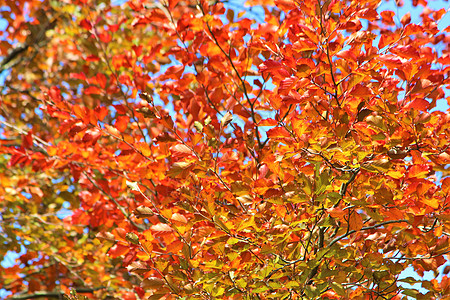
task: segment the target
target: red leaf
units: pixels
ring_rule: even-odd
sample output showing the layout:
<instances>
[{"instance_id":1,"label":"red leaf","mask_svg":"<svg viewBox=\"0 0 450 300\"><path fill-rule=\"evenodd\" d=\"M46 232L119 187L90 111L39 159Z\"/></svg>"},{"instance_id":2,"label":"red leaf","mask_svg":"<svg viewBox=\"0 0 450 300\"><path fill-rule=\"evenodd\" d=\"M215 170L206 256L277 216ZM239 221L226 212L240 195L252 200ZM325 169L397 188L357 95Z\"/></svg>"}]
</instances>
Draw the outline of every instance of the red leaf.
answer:
<instances>
[{"instance_id":1,"label":"red leaf","mask_svg":"<svg viewBox=\"0 0 450 300\"><path fill-rule=\"evenodd\" d=\"M124 132L126 129L128 125L129 121L129 117L127 116L118 116L116 120L115 125L114 125L116 129L120 132Z\"/></svg>"},{"instance_id":2,"label":"red leaf","mask_svg":"<svg viewBox=\"0 0 450 300\"><path fill-rule=\"evenodd\" d=\"M101 89L96 86L90 86L86 88L85 87L84 94L88 95L93 94L101 94Z\"/></svg>"},{"instance_id":3,"label":"red leaf","mask_svg":"<svg viewBox=\"0 0 450 300\"><path fill-rule=\"evenodd\" d=\"M404 109L408 110L409 109L415 109L423 111L427 110L428 106L429 106L429 102L424 99L418 98L416 98L405 106L404 105Z\"/></svg>"},{"instance_id":4,"label":"red leaf","mask_svg":"<svg viewBox=\"0 0 450 300\"><path fill-rule=\"evenodd\" d=\"M279 123L277 121L271 118L267 118L269 119L264 119L259 122L258 125L259 126L275 126Z\"/></svg>"},{"instance_id":5,"label":"red leaf","mask_svg":"<svg viewBox=\"0 0 450 300\"><path fill-rule=\"evenodd\" d=\"M143 46L141 45L138 46L134 45L133 44L132 48L135 53L136 57L140 57L142 53Z\"/></svg>"},{"instance_id":6,"label":"red leaf","mask_svg":"<svg viewBox=\"0 0 450 300\"><path fill-rule=\"evenodd\" d=\"M396 55L380 55L378 58L378 60L385 64L387 67L395 69L396 68L401 68L403 64L402 60Z\"/></svg>"},{"instance_id":7,"label":"red leaf","mask_svg":"<svg viewBox=\"0 0 450 300\"><path fill-rule=\"evenodd\" d=\"M22 135L22 146L25 148L29 148L33 146L33 141L32 132L30 129L26 135Z\"/></svg>"},{"instance_id":8,"label":"red leaf","mask_svg":"<svg viewBox=\"0 0 450 300\"><path fill-rule=\"evenodd\" d=\"M92 26L91 22L86 19L83 19L79 24L79 26L87 30L89 30L93 27Z\"/></svg>"},{"instance_id":9,"label":"red leaf","mask_svg":"<svg viewBox=\"0 0 450 300\"><path fill-rule=\"evenodd\" d=\"M292 10L296 8L296 4L295 1L291 0L275 0L275 5L279 8L284 11L287 11Z\"/></svg>"},{"instance_id":10,"label":"red leaf","mask_svg":"<svg viewBox=\"0 0 450 300\"><path fill-rule=\"evenodd\" d=\"M419 53L413 46L409 45L405 45L403 46L399 45L391 49L391 52L401 57L406 58L412 58L417 59L415 58L420 58L420 54Z\"/></svg>"},{"instance_id":11,"label":"red leaf","mask_svg":"<svg viewBox=\"0 0 450 300\"><path fill-rule=\"evenodd\" d=\"M357 61L357 57L354 52L350 49L348 50L343 50L337 53L336 56L343 59L349 60L349 59L355 62Z\"/></svg>"},{"instance_id":12,"label":"red leaf","mask_svg":"<svg viewBox=\"0 0 450 300\"><path fill-rule=\"evenodd\" d=\"M404 27L405 26L411 22L411 13L409 12L405 14L401 19L401 23Z\"/></svg>"},{"instance_id":13,"label":"red leaf","mask_svg":"<svg viewBox=\"0 0 450 300\"><path fill-rule=\"evenodd\" d=\"M61 102L62 101L62 97L60 91L57 87L53 86L48 92L49 97L54 101L57 103Z\"/></svg>"},{"instance_id":14,"label":"red leaf","mask_svg":"<svg viewBox=\"0 0 450 300\"><path fill-rule=\"evenodd\" d=\"M111 35L106 32L102 32L104 33L99 33L98 36L100 40L104 43L106 43L106 44L110 42L112 38Z\"/></svg>"},{"instance_id":15,"label":"red leaf","mask_svg":"<svg viewBox=\"0 0 450 300\"><path fill-rule=\"evenodd\" d=\"M392 11L382 11L380 14L382 18L382 22L387 25L395 25L394 19L393 18L395 15L396 14Z\"/></svg>"},{"instance_id":16,"label":"red leaf","mask_svg":"<svg viewBox=\"0 0 450 300\"><path fill-rule=\"evenodd\" d=\"M115 258L124 255L128 253L130 249L129 247L121 244L122 243L117 243L117 244L110 248L108 252L109 255L113 258Z\"/></svg>"},{"instance_id":17,"label":"red leaf","mask_svg":"<svg viewBox=\"0 0 450 300\"><path fill-rule=\"evenodd\" d=\"M104 106L97 106L94 110L96 116L99 121L103 121L103 119L107 116L108 112L108 109Z\"/></svg>"},{"instance_id":18,"label":"red leaf","mask_svg":"<svg viewBox=\"0 0 450 300\"><path fill-rule=\"evenodd\" d=\"M281 81L278 90L278 94L285 95L287 95L296 81L298 80L297 78L292 76L284 79Z\"/></svg>"},{"instance_id":19,"label":"red leaf","mask_svg":"<svg viewBox=\"0 0 450 300\"><path fill-rule=\"evenodd\" d=\"M419 34L424 32L423 26L412 23L410 24L409 24L405 27L404 34L405 36Z\"/></svg>"},{"instance_id":20,"label":"red leaf","mask_svg":"<svg viewBox=\"0 0 450 300\"><path fill-rule=\"evenodd\" d=\"M107 80L106 76L102 73L97 73L96 79L98 84L99 84L102 89L105 89L107 81Z\"/></svg>"},{"instance_id":21,"label":"red leaf","mask_svg":"<svg viewBox=\"0 0 450 300\"><path fill-rule=\"evenodd\" d=\"M175 7L178 3L180 0L169 0L169 9L171 9L175 8Z\"/></svg>"},{"instance_id":22,"label":"red leaf","mask_svg":"<svg viewBox=\"0 0 450 300\"><path fill-rule=\"evenodd\" d=\"M87 79L85 74L83 73L70 73L70 78L77 79L81 80L86 81L86 79Z\"/></svg>"},{"instance_id":23,"label":"red leaf","mask_svg":"<svg viewBox=\"0 0 450 300\"><path fill-rule=\"evenodd\" d=\"M69 136L73 137L74 136L79 132L80 132L86 129L87 127L87 125L82 122L78 122L71 126L69 132Z\"/></svg>"},{"instance_id":24,"label":"red leaf","mask_svg":"<svg viewBox=\"0 0 450 300\"><path fill-rule=\"evenodd\" d=\"M277 70L281 68L282 68L282 64L279 62L274 61L269 59L258 66L259 70L261 73L266 72Z\"/></svg>"},{"instance_id":25,"label":"red leaf","mask_svg":"<svg viewBox=\"0 0 450 300\"><path fill-rule=\"evenodd\" d=\"M170 115L166 114L168 115L164 116L160 119L161 124L167 128L169 129L173 129L174 125L174 123Z\"/></svg>"},{"instance_id":26,"label":"red leaf","mask_svg":"<svg viewBox=\"0 0 450 300\"><path fill-rule=\"evenodd\" d=\"M101 132L97 129L91 129L87 130L82 139L82 140L84 143L88 143L92 145L95 144L100 137L101 136Z\"/></svg>"},{"instance_id":27,"label":"red leaf","mask_svg":"<svg viewBox=\"0 0 450 300\"><path fill-rule=\"evenodd\" d=\"M100 58L96 55L89 55L86 57L86 61L91 62L96 62L100 60Z\"/></svg>"},{"instance_id":28,"label":"red leaf","mask_svg":"<svg viewBox=\"0 0 450 300\"><path fill-rule=\"evenodd\" d=\"M131 86L133 85L131 79L129 75L125 74L121 74L118 78L118 79L120 83L125 85L127 86Z\"/></svg>"},{"instance_id":29,"label":"red leaf","mask_svg":"<svg viewBox=\"0 0 450 300\"><path fill-rule=\"evenodd\" d=\"M166 78L176 79L180 79L184 70L184 66L182 65L179 65L175 66L169 67L165 73Z\"/></svg>"},{"instance_id":30,"label":"red leaf","mask_svg":"<svg viewBox=\"0 0 450 300\"><path fill-rule=\"evenodd\" d=\"M372 8L367 8L359 11L359 14L361 18L366 19L370 21L374 21L378 18L378 14L376 10Z\"/></svg>"}]
</instances>

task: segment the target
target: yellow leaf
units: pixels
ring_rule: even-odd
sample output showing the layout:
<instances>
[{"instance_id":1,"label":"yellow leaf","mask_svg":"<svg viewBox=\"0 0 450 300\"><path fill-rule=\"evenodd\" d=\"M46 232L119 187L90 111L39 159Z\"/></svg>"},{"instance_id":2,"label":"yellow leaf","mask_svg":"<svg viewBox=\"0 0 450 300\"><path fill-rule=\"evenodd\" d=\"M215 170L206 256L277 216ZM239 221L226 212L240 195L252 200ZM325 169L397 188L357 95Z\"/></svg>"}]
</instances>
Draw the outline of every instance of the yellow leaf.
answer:
<instances>
[{"instance_id":1,"label":"yellow leaf","mask_svg":"<svg viewBox=\"0 0 450 300\"><path fill-rule=\"evenodd\" d=\"M393 170L389 171L385 174L393 178L398 179L403 177L404 175L403 173L399 171L398 171Z\"/></svg>"},{"instance_id":2,"label":"yellow leaf","mask_svg":"<svg viewBox=\"0 0 450 300\"><path fill-rule=\"evenodd\" d=\"M306 131L308 127L308 122L304 120L295 118L292 119L292 124L294 132L296 133L298 137L301 137Z\"/></svg>"},{"instance_id":3,"label":"yellow leaf","mask_svg":"<svg viewBox=\"0 0 450 300\"><path fill-rule=\"evenodd\" d=\"M433 208L434 209L440 208L439 207L439 200L435 198L429 199L428 199L425 198L420 201L427 205Z\"/></svg>"},{"instance_id":4,"label":"yellow leaf","mask_svg":"<svg viewBox=\"0 0 450 300\"><path fill-rule=\"evenodd\" d=\"M365 76L364 74L354 73L353 74L348 82L348 86L347 90L349 90L353 88L356 85L364 80Z\"/></svg>"},{"instance_id":5,"label":"yellow leaf","mask_svg":"<svg viewBox=\"0 0 450 300\"><path fill-rule=\"evenodd\" d=\"M153 249L152 243L147 241L141 241L140 243L142 247L149 256L152 251Z\"/></svg>"}]
</instances>

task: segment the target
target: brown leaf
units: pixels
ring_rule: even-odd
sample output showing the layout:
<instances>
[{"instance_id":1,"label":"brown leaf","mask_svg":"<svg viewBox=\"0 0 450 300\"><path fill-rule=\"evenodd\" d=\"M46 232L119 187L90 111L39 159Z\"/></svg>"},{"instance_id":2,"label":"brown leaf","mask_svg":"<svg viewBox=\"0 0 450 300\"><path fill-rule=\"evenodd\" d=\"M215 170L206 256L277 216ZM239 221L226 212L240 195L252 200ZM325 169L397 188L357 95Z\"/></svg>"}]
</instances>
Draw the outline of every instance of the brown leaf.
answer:
<instances>
[{"instance_id":1,"label":"brown leaf","mask_svg":"<svg viewBox=\"0 0 450 300\"><path fill-rule=\"evenodd\" d=\"M363 223L362 217L357 212L353 211L350 215L349 217L348 224L350 230L353 230L358 231L362 229Z\"/></svg>"}]
</instances>

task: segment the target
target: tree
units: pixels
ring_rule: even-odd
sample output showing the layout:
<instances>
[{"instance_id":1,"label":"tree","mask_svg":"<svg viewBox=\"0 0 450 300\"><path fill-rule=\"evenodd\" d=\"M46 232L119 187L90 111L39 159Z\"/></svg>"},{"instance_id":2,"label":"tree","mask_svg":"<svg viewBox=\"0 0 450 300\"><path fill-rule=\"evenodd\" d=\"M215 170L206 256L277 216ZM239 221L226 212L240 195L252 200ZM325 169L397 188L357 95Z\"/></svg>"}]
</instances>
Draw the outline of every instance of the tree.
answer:
<instances>
[{"instance_id":1,"label":"tree","mask_svg":"<svg viewBox=\"0 0 450 300\"><path fill-rule=\"evenodd\" d=\"M447 11L428 8L426 0L412 1L423 8L420 22L412 23L410 15L377 10L380 0L339 1L249 0L245 3L198 0L142 1L75 0L55 1L22 0L2 2L2 17L8 24L2 35L0 71L5 79L1 101L0 192L2 256L26 249L13 267L0 267L0 288L10 291L12 299L69 297L171 299L397 299L408 296L420 299L435 299L450 294L448 267L440 273L449 256L450 184L450 114L435 109L438 102L446 101L450 66L448 27L440 32L437 25ZM430 280L399 276L408 268L421 275L432 270L437 278ZM407 284L419 283L421 289Z\"/></svg>"}]
</instances>

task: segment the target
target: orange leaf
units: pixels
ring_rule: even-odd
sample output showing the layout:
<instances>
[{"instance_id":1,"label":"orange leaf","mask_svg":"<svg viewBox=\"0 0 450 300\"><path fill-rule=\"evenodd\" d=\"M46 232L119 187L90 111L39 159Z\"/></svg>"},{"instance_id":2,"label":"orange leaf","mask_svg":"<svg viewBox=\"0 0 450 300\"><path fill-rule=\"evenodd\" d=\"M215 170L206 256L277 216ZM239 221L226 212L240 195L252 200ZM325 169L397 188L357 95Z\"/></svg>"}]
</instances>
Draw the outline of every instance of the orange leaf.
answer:
<instances>
[{"instance_id":1,"label":"orange leaf","mask_svg":"<svg viewBox=\"0 0 450 300\"><path fill-rule=\"evenodd\" d=\"M421 202L433 208L434 209L435 209L439 208L440 199L434 198L430 199L425 198L421 199Z\"/></svg>"},{"instance_id":2,"label":"orange leaf","mask_svg":"<svg viewBox=\"0 0 450 300\"><path fill-rule=\"evenodd\" d=\"M298 52L317 50L317 45L307 39L303 39L301 38L295 42L292 46L292 50Z\"/></svg>"},{"instance_id":3,"label":"orange leaf","mask_svg":"<svg viewBox=\"0 0 450 300\"><path fill-rule=\"evenodd\" d=\"M318 44L319 44L319 40L317 34L318 33L305 25L300 25L302 24L298 25L303 32L313 43Z\"/></svg>"},{"instance_id":4,"label":"orange leaf","mask_svg":"<svg viewBox=\"0 0 450 300\"><path fill-rule=\"evenodd\" d=\"M272 138L279 138L290 137L290 133L283 127L276 127L267 131L267 137Z\"/></svg>"},{"instance_id":5,"label":"orange leaf","mask_svg":"<svg viewBox=\"0 0 450 300\"><path fill-rule=\"evenodd\" d=\"M441 188L444 193L448 193L450 190L450 177L445 177L447 178L443 179L442 183Z\"/></svg>"},{"instance_id":6,"label":"orange leaf","mask_svg":"<svg viewBox=\"0 0 450 300\"><path fill-rule=\"evenodd\" d=\"M308 127L309 123L302 119L294 118L293 117L292 122L293 129L297 136L300 137L305 133Z\"/></svg>"},{"instance_id":7,"label":"orange leaf","mask_svg":"<svg viewBox=\"0 0 450 300\"><path fill-rule=\"evenodd\" d=\"M339 208L330 208L326 210L330 215L331 217L340 219L345 215L348 213Z\"/></svg>"},{"instance_id":8,"label":"orange leaf","mask_svg":"<svg viewBox=\"0 0 450 300\"><path fill-rule=\"evenodd\" d=\"M355 96L362 97L368 97L372 95L372 94L371 90L367 87L361 84L357 84L352 90L350 93Z\"/></svg>"},{"instance_id":9,"label":"orange leaf","mask_svg":"<svg viewBox=\"0 0 450 300\"><path fill-rule=\"evenodd\" d=\"M405 27L404 34L406 36L411 35L420 34L424 32L424 28L420 25L412 23L410 23Z\"/></svg>"},{"instance_id":10,"label":"orange leaf","mask_svg":"<svg viewBox=\"0 0 450 300\"><path fill-rule=\"evenodd\" d=\"M420 57L420 55L416 49L412 46L411 45L407 45L401 46L400 45L391 49L391 52L401 57L406 58L411 58L415 59Z\"/></svg>"},{"instance_id":11,"label":"orange leaf","mask_svg":"<svg viewBox=\"0 0 450 300\"><path fill-rule=\"evenodd\" d=\"M390 25L395 25L393 18L395 15L396 14L392 11L383 11L379 14L381 15L383 24Z\"/></svg>"},{"instance_id":12,"label":"orange leaf","mask_svg":"<svg viewBox=\"0 0 450 300\"><path fill-rule=\"evenodd\" d=\"M350 215L349 218L348 223L349 221L349 226L350 230L354 230L357 231L361 230L361 229L363 225L362 217L357 212L353 211Z\"/></svg>"},{"instance_id":13,"label":"orange leaf","mask_svg":"<svg viewBox=\"0 0 450 300\"><path fill-rule=\"evenodd\" d=\"M149 241L153 241L155 239L151 232L151 230L145 230L143 233L145 240Z\"/></svg>"},{"instance_id":14,"label":"orange leaf","mask_svg":"<svg viewBox=\"0 0 450 300\"><path fill-rule=\"evenodd\" d=\"M152 152L149 145L145 142L140 142L135 144L136 149L140 151L144 156L148 157L152 155Z\"/></svg>"},{"instance_id":15,"label":"orange leaf","mask_svg":"<svg viewBox=\"0 0 450 300\"><path fill-rule=\"evenodd\" d=\"M150 241L144 240L145 241L140 241L140 244L146 253L148 254L152 253L153 247L152 243Z\"/></svg>"},{"instance_id":16,"label":"orange leaf","mask_svg":"<svg viewBox=\"0 0 450 300\"><path fill-rule=\"evenodd\" d=\"M415 165L411 166L408 170L408 177L411 178L425 178L427 174L428 174L430 170L430 166L422 164L423 165Z\"/></svg>"},{"instance_id":17,"label":"orange leaf","mask_svg":"<svg viewBox=\"0 0 450 300\"><path fill-rule=\"evenodd\" d=\"M115 123L115 128L120 132L124 132L126 129L128 125L129 121L130 120L128 116L118 116Z\"/></svg>"},{"instance_id":18,"label":"orange leaf","mask_svg":"<svg viewBox=\"0 0 450 300\"><path fill-rule=\"evenodd\" d=\"M78 118L83 119L86 117L87 113L86 107L79 105L74 105L73 108L73 112Z\"/></svg>"},{"instance_id":19,"label":"orange leaf","mask_svg":"<svg viewBox=\"0 0 450 300\"><path fill-rule=\"evenodd\" d=\"M113 258L115 258L124 255L129 252L130 248L120 243L117 243L117 244L110 248L108 252L109 255Z\"/></svg>"},{"instance_id":20,"label":"orange leaf","mask_svg":"<svg viewBox=\"0 0 450 300\"><path fill-rule=\"evenodd\" d=\"M348 50L342 50L335 55L338 57L347 60L352 60L350 61L356 62L358 58L357 57L354 52L350 49Z\"/></svg>"},{"instance_id":21,"label":"orange leaf","mask_svg":"<svg viewBox=\"0 0 450 300\"><path fill-rule=\"evenodd\" d=\"M104 106L97 106L94 110L96 116L99 121L103 121L103 119L107 116L108 112L108 109Z\"/></svg>"},{"instance_id":22,"label":"orange leaf","mask_svg":"<svg viewBox=\"0 0 450 300\"><path fill-rule=\"evenodd\" d=\"M167 78L176 79L180 79L184 70L184 66L182 65L176 65L178 66L173 66L169 67L165 73L166 77Z\"/></svg>"}]
</instances>

